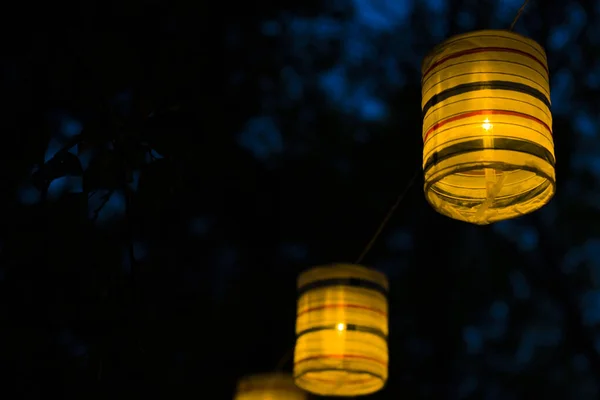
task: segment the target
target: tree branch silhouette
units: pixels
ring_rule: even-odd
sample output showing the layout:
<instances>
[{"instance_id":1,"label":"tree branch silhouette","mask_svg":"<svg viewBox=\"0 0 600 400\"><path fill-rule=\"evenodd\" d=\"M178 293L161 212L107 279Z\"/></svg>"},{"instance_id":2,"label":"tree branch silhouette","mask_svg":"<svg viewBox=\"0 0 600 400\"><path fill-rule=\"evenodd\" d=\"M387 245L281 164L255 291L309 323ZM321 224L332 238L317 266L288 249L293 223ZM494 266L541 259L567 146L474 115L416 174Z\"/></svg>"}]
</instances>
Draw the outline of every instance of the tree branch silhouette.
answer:
<instances>
[{"instance_id":1,"label":"tree branch silhouette","mask_svg":"<svg viewBox=\"0 0 600 400\"><path fill-rule=\"evenodd\" d=\"M101 197L102 200L100 205L94 210L92 218L92 222L97 220L98 217L100 212L109 200L112 195L114 192L114 190L111 190L105 194Z\"/></svg>"}]
</instances>

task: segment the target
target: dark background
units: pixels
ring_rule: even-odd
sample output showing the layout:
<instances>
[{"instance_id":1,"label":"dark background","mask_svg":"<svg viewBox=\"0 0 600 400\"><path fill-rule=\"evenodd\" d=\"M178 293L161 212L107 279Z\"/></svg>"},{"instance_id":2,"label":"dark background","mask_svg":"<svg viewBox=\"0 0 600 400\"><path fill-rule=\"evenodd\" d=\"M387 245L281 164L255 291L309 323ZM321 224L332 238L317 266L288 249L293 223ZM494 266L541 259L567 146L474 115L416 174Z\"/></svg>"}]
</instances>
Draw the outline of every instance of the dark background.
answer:
<instances>
[{"instance_id":1,"label":"dark background","mask_svg":"<svg viewBox=\"0 0 600 400\"><path fill-rule=\"evenodd\" d=\"M409 0L298 1L238 4L171 1L89 1L24 5L3 12L2 21L20 28L4 35L2 95L6 98L2 130L0 240L0 347L2 398L146 398L232 398L237 379L246 374L271 371L294 343L295 281L299 271L314 265L355 260L421 162L420 61L433 46L453 34L479 29L508 28L522 2L518 0L475 1ZM551 74L558 189L551 203L532 215L479 228L437 215L424 200L421 173L364 262L386 273L391 280L390 377L386 388L368 399L597 399L599 395L600 305L600 117L600 2L532 1L514 29L546 47Z\"/></svg>"}]
</instances>

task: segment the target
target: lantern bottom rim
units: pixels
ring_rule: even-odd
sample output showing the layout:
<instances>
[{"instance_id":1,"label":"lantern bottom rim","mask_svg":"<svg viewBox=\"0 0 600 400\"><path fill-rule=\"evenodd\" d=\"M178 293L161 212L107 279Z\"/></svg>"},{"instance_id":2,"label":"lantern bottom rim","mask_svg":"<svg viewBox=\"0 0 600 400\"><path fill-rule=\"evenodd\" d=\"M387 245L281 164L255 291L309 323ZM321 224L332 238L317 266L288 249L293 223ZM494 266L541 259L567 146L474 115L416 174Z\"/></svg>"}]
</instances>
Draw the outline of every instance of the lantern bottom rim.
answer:
<instances>
[{"instance_id":1,"label":"lantern bottom rim","mask_svg":"<svg viewBox=\"0 0 600 400\"><path fill-rule=\"evenodd\" d=\"M310 371L306 371L299 374L294 377L296 385L306 391L321 396L355 396L372 394L382 389L385 385L386 379L371 372L367 371L352 371L336 369L325 369L327 370Z\"/></svg>"},{"instance_id":2,"label":"lantern bottom rim","mask_svg":"<svg viewBox=\"0 0 600 400\"><path fill-rule=\"evenodd\" d=\"M454 219L479 225L484 225L503 220L515 218L535 211L547 204L555 194L556 188L554 169L552 165L541 159L518 165L501 162L492 162L480 161L454 165L444 169L433 167L425 172L424 192L427 200L434 209L440 213ZM485 193L492 196L473 196L473 193L480 193L485 190L486 173L491 170L496 174ZM502 187L501 180L510 183L507 177L513 181L512 186ZM502 188L495 190L494 183L498 183ZM464 182L463 187L455 184L460 181Z\"/></svg>"}]
</instances>

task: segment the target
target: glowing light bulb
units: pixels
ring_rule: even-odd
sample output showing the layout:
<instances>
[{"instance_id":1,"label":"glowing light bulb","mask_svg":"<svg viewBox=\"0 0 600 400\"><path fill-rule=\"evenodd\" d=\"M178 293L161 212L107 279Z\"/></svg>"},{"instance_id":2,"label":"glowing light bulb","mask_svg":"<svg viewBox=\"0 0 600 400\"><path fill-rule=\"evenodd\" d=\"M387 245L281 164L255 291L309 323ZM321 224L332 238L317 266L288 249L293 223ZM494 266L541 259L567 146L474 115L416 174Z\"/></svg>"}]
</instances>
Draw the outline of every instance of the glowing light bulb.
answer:
<instances>
[{"instance_id":1,"label":"glowing light bulb","mask_svg":"<svg viewBox=\"0 0 600 400\"><path fill-rule=\"evenodd\" d=\"M484 121L483 125L482 123L482 128L485 130L489 130L493 127L493 123L492 125L487 117Z\"/></svg>"}]
</instances>

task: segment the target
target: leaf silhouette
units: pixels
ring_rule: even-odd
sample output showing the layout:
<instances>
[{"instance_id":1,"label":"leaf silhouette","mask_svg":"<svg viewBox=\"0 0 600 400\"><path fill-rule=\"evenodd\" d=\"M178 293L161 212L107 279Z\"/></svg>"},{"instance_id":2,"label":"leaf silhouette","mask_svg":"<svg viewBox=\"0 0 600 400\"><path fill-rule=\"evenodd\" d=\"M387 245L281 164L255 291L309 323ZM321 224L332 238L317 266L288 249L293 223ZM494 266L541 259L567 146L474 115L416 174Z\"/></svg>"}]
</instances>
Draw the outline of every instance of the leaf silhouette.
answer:
<instances>
[{"instance_id":1,"label":"leaf silhouette","mask_svg":"<svg viewBox=\"0 0 600 400\"><path fill-rule=\"evenodd\" d=\"M75 155L66 151L60 151L38 169L32 176L33 185L40 190L44 190L53 180L66 176L81 176L83 172L79 158Z\"/></svg>"}]
</instances>

